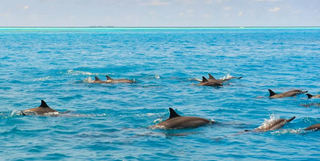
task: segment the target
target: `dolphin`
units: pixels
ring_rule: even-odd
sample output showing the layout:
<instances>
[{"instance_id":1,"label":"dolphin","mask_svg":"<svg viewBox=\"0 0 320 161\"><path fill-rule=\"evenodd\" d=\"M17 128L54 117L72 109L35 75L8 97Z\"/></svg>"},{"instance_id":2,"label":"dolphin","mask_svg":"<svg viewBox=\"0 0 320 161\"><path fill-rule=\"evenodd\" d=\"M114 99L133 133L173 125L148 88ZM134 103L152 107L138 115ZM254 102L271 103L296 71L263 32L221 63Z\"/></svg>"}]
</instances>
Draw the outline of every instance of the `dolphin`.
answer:
<instances>
[{"instance_id":1,"label":"dolphin","mask_svg":"<svg viewBox=\"0 0 320 161\"><path fill-rule=\"evenodd\" d=\"M95 78L95 79L93 83L133 83L136 81L125 79L112 79L110 76L106 75L107 79L108 80L104 81L100 80L96 75Z\"/></svg>"},{"instance_id":2,"label":"dolphin","mask_svg":"<svg viewBox=\"0 0 320 161\"><path fill-rule=\"evenodd\" d=\"M41 100L41 104L40 106L35 108L29 109L28 109L20 112L24 115L44 115L48 114L53 115L57 115L61 113L49 107L44 100Z\"/></svg>"},{"instance_id":3,"label":"dolphin","mask_svg":"<svg viewBox=\"0 0 320 161\"><path fill-rule=\"evenodd\" d=\"M278 129L284 126L285 124L290 122L295 119L295 116L289 119L279 119L275 120L268 124L267 125L263 125L259 127L254 129L254 131L269 131Z\"/></svg>"},{"instance_id":4,"label":"dolphin","mask_svg":"<svg viewBox=\"0 0 320 161\"><path fill-rule=\"evenodd\" d=\"M268 89L270 93L269 99L270 98L277 98L292 97L298 95L296 94L306 93L309 91L294 90L288 91L283 93L277 94L270 89Z\"/></svg>"},{"instance_id":5,"label":"dolphin","mask_svg":"<svg viewBox=\"0 0 320 161\"><path fill-rule=\"evenodd\" d=\"M224 81L220 79L219 80L215 79L209 72L208 76L209 74L209 78L207 80L210 82L216 82L222 84L220 83L224 83Z\"/></svg>"},{"instance_id":6,"label":"dolphin","mask_svg":"<svg viewBox=\"0 0 320 161\"><path fill-rule=\"evenodd\" d=\"M95 79L93 83L112 83L109 81L104 81L100 80L96 75L95 78Z\"/></svg>"},{"instance_id":7,"label":"dolphin","mask_svg":"<svg viewBox=\"0 0 320 161\"><path fill-rule=\"evenodd\" d=\"M219 80L215 79L209 72L208 76L209 75L208 81L217 81L221 83L228 81L232 79L240 79L243 77L229 77L225 79L217 79Z\"/></svg>"},{"instance_id":8,"label":"dolphin","mask_svg":"<svg viewBox=\"0 0 320 161\"><path fill-rule=\"evenodd\" d=\"M208 81L203 75L202 80L203 81L199 83L198 86L223 86L223 84L217 81Z\"/></svg>"},{"instance_id":9,"label":"dolphin","mask_svg":"<svg viewBox=\"0 0 320 161\"><path fill-rule=\"evenodd\" d=\"M320 130L320 124L316 124L312 125L304 129L305 130L313 130L317 131Z\"/></svg>"},{"instance_id":10,"label":"dolphin","mask_svg":"<svg viewBox=\"0 0 320 161\"><path fill-rule=\"evenodd\" d=\"M318 95L305 94L309 97L307 98L320 98L320 94Z\"/></svg>"},{"instance_id":11,"label":"dolphin","mask_svg":"<svg viewBox=\"0 0 320 161\"><path fill-rule=\"evenodd\" d=\"M125 79L114 79L107 75L106 74L107 80L108 81L110 81L112 83L133 83L136 81Z\"/></svg>"},{"instance_id":12,"label":"dolphin","mask_svg":"<svg viewBox=\"0 0 320 161\"><path fill-rule=\"evenodd\" d=\"M169 108L170 114L169 118L166 120L150 127L153 129L157 129L155 128L162 129L177 129L192 128L196 128L210 123L214 123L214 121L210 121L210 120L199 117L187 116L181 116L175 112L172 108Z\"/></svg>"}]
</instances>

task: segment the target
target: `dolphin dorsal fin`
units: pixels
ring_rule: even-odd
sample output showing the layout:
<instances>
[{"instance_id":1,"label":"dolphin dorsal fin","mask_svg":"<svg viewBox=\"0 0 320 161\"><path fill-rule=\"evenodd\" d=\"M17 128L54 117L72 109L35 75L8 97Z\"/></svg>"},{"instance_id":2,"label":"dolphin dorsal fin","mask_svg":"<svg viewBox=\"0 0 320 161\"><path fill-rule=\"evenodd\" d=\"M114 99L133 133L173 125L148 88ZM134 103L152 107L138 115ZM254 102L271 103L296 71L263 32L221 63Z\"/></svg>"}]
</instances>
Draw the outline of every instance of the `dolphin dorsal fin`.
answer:
<instances>
[{"instance_id":1,"label":"dolphin dorsal fin","mask_svg":"<svg viewBox=\"0 0 320 161\"><path fill-rule=\"evenodd\" d=\"M208 82L208 81L203 75L202 78L202 82Z\"/></svg>"},{"instance_id":2,"label":"dolphin dorsal fin","mask_svg":"<svg viewBox=\"0 0 320 161\"><path fill-rule=\"evenodd\" d=\"M314 96L310 94L305 94L309 97L307 98L312 98Z\"/></svg>"},{"instance_id":3,"label":"dolphin dorsal fin","mask_svg":"<svg viewBox=\"0 0 320 161\"><path fill-rule=\"evenodd\" d=\"M95 77L95 81L101 81L96 75Z\"/></svg>"},{"instance_id":4,"label":"dolphin dorsal fin","mask_svg":"<svg viewBox=\"0 0 320 161\"><path fill-rule=\"evenodd\" d=\"M44 100L41 100L41 105L38 107L45 108L49 108L49 107Z\"/></svg>"},{"instance_id":5,"label":"dolphin dorsal fin","mask_svg":"<svg viewBox=\"0 0 320 161\"><path fill-rule=\"evenodd\" d=\"M108 81L109 80L113 80L110 76L106 75Z\"/></svg>"},{"instance_id":6,"label":"dolphin dorsal fin","mask_svg":"<svg viewBox=\"0 0 320 161\"><path fill-rule=\"evenodd\" d=\"M172 108L169 108L170 114L169 119L177 117L180 117L180 115L175 112Z\"/></svg>"},{"instance_id":7,"label":"dolphin dorsal fin","mask_svg":"<svg viewBox=\"0 0 320 161\"><path fill-rule=\"evenodd\" d=\"M275 95L277 94L270 89L268 89L270 94L270 97Z\"/></svg>"},{"instance_id":8,"label":"dolphin dorsal fin","mask_svg":"<svg viewBox=\"0 0 320 161\"><path fill-rule=\"evenodd\" d=\"M209 74L209 79L213 79L216 80L209 72L208 76Z\"/></svg>"}]
</instances>

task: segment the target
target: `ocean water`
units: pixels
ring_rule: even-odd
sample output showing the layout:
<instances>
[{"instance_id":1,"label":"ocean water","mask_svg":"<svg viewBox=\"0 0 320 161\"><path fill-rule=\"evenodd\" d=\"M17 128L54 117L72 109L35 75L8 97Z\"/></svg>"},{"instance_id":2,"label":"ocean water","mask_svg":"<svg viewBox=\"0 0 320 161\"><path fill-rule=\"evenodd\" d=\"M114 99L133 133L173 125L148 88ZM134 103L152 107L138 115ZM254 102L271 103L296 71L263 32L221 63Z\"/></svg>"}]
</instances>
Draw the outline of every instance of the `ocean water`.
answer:
<instances>
[{"instance_id":1,"label":"ocean water","mask_svg":"<svg viewBox=\"0 0 320 161\"><path fill-rule=\"evenodd\" d=\"M0 34L0 160L320 160L319 148L320 132L304 132L304 128L320 122L320 107L316 105L320 99L309 99L303 94L296 97L277 99L269 99L269 88L279 93L294 89L308 90L310 94L320 94L320 29L163 29L98 28L12 29L1 28ZM217 121L214 124L193 129L173 130L150 129L149 127L167 119L169 115L168 107L175 109L180 115L201 117ZM40 100L45 100L50 107L59 111L72 111L56 117L50 116L21 116L19 111L40 106ZM289 118L296 116L295 120L278 130L265 132L241 133L245 130L251 130L260 126L265 122L279 118ZM232 76L243 76L241 80L233 80L219 88L196 85L202 76L208 77L208 72L217 78ZM138 82L133 84L92 84L95 75L105 81L105 74L115 78L133 79ZM308 108L301 105L314 104Z\"/></svg>"}]
</instances>

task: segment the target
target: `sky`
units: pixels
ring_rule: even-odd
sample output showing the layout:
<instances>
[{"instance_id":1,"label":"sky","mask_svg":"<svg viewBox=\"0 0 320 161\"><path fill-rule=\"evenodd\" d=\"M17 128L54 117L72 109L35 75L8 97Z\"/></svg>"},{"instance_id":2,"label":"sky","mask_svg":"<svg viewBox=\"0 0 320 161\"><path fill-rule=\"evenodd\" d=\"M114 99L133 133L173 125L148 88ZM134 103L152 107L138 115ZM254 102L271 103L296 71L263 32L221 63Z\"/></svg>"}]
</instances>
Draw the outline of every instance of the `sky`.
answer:
<instances>
[{"instance_id":1,"label":"sky","mask_svg":"<svg viewBox=\"0 0 320 161\"><path fill-rule=\"evenodd\" d=\"M123 27L212 27L235 26L320 26L320 0L0 0L0 26L40 26L47 27L49 26L56 27L60 26L65 27L112 26Z\"/></svg>"}]
</instances>

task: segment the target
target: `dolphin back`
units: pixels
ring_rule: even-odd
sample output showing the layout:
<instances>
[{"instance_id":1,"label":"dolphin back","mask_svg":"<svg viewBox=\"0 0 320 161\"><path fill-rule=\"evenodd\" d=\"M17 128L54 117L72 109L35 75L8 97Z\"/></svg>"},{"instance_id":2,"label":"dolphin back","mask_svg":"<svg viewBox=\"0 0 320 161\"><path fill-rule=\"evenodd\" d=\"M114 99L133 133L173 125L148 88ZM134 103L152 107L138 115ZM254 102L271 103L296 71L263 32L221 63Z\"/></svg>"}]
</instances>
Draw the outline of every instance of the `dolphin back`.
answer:
<instances>
[{"instance_id":1,"label":"dolphin back","mask_svg":"<svg viewBox=\"0 0 320 161\"><path fill-rule=\"evenodd\" d=\"M316 124L312 125L304 129L305 130L320 130L320 124Z\"/></svg>"}]
</instances>

